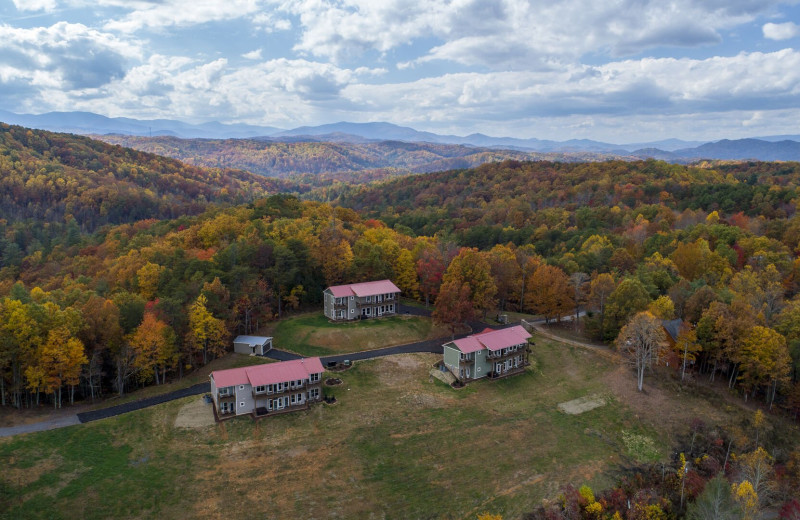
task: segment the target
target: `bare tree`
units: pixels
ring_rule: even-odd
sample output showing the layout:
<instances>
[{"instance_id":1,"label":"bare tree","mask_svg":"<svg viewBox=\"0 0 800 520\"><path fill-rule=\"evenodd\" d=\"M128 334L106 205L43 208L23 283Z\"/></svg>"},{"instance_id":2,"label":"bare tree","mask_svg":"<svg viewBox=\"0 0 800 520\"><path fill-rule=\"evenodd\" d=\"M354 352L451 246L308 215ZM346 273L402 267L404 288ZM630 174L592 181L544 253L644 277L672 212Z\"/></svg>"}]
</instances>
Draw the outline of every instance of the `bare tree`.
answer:
<instances>
[{"instance_id":1,"label":"bare tree","mask_svg":"<svg viewBox=\"0 0 800 520\"><path fill-rule=\"evenodd\" d=\"M570 275L570 282L574 290L575 316L574 324L576 331L578 328L578 323L581 305L585 304L587 297L587 284L590 280L590 276L588 274L581 272L575 272Z\"/></svg>"},{"instance_id":2,"label":"bare tree","mask_svg":"<svg viewBox=\"0 0 800 520\"><path fill-rule=\"evenodd\" d=\"M633 316L627 325L623 327L618 336L616 342L619 351L625 355L636 368L637 372L637 389L642 392L645 370L652 367L653 363L657 362L665 346L666 338L660 320L656 319L651 313L644 311Z\"/></svg>"}]
</instances>

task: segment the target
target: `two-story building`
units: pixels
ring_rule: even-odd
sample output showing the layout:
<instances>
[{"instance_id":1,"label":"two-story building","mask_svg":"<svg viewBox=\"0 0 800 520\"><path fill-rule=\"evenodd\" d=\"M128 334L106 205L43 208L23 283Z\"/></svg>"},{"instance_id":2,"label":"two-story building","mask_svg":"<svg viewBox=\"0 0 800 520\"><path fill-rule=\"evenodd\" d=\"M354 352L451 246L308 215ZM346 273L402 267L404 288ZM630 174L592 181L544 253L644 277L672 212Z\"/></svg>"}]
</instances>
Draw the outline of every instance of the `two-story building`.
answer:
<instances>
[{"instance_id":1,"label":"two-story building","mask_svg":"<svg viewBox=\"0 0 800 520\"><path fill-rule=\"evenodd\" d=\"M449 342L443 345L443 358L444 364L460 382L465 383L481 378L498 378L522 372L530 364L529 359L530 350L528 340L531 336L521 325L498 330L487 329L482 332Z\"/></svg>"},{"instance_id":2,"label":"two-story building","mask_svg":"<svg viewBox=\"0 0 800 520\"><path fill-rule=\"evenodd\" d=\"M211 394L217 418L221 420L241 415L251 414L254 418L280 413L309 408L310 404L321 400L323 396L322 387L322 375L324 370L319 357L313 357L267 364L215 371L210 374Z\"/></svg>"},{"instance_id":3,"label":"two-story building","mask_svg":"<svg viewBox=\"0 0 800 520\"><path fill-rule=\"evenodd\" d=\"M341 321L371 318L396 314L399 301L400 289L390 280L375 281L327 287L323 292L324 310L324 315L333 321Z\"/></svg>"}]
</instances>

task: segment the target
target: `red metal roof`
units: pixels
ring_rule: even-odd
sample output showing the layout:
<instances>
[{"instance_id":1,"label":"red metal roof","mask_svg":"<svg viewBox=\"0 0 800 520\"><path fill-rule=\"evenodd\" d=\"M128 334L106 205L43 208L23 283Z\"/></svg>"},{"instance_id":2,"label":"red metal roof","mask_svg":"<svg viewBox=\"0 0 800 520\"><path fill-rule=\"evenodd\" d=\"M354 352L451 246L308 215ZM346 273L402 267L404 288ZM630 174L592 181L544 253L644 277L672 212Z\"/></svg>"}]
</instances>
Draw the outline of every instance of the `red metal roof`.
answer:
<instances>
[{"instance_id":1,"label":"red metal roof","mask_svg":"<svg viewBox=\"0 0 800 520\"><path fill-rule=\"evenodd\" d=\"M461 352L466 354L482 350L485 347L473 336L467 336L467 337L455 340L452 342Z\"/></svg>"},{"instance_id":2,"label":"red metal roof","mask_svg":"<svg viewBox=\"0 0 800 520\"><path fill-rule=\"evenodd\" d=\"M235 368L231 369L213 371L211 375L217 388L221 388L226 387L249 383L246 372L243 368Z\"/></svg>"},{"instance_id":3,"label":"red metal roof","mask_svg":"<svg viewBox=\"0 0 800 520\"><path fill-rule=\"evenodd\" d=\"M334 297L345 297L354 295L361 297L392 293L398 293L402 291L388 279L386 280L375 281L335 286L328 287Z\"/></svg>"},{"instance_id":4,"label":"red metal roof","mask_svg":"<svg viewBox=\"0 0 800 520\"><path fill-rule=\"evenodd\" d=\"M314 357L260 365L216 371L211 374L217 388L246 384L253 386L260 386L298 380L307 379L311 373L322 373L324 369L318 357Z\"/></svg>"},{"instance_id":5,"label":"red metal roof","mask_svg":"<svg viewBox=\"0 0 800 520\"><path fill-rule=\"evenodd\" d=\"M475 337L488 349L494 351L520 344L524 344L531 335L522 326L518 325L512 327L479 334Z\"/></svg>"},{"instance_id":6,"label":"red metal roof","mask_svg":"<svg viewBox=\"0 0 800 520\"><path fill-rule=\"evenodd\" d=\"M521 326L517 325L509 328L497 330L487 329L480 333L456 340L452 342L462 353L469 353L479 351L485 348L492 351L496 351L501 349L520 344L524 344L531 335Z\"/></svg>"}]
</instances>

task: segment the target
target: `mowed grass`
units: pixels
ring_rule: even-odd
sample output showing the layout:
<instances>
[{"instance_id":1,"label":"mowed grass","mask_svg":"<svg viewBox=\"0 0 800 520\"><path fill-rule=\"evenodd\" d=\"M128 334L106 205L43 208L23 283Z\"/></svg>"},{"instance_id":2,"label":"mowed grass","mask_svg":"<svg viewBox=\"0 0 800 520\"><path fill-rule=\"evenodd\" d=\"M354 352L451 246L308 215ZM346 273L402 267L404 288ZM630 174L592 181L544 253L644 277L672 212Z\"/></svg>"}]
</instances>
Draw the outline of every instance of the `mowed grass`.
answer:
<instances>
[{"instance_id":1,"label":"mowed grass","mask_svg":"<svg viewBox=\"0 0 800 520\"><path fill-rule=\"evenodd\" d=\"M335 323L331 322L320 312L314 312L285 319L277 323L268 333L274 337L273 344L275 348L289 351L308 356L322 356L355 352L449 336L447 328L435 326L430 318L404 315L374 319Z\"/></svg>"},{"instance_id":2,"label":"mowed grass","mask_svg":"<svg viewBox=\"0 0 800 520\"><path fill-rule=\"evenodd\" d=\"M257 356L251 356L240 354L228 354L188 373L181 379L176 379L165 384L157 385L149 385L139 389L134 386L136 382L132 378L124 396L119 396L112 392L107 392L93 403L88 399L72 407L65 402L62 409L54 410L52 405L37 408L17 410L9 407L0 407L0 427L13 426L51 419L55 417L110 407L171 392L209 381L209 375L212 371L275 362L271 359Z\"/></svg>"},{"instance_id":3,"label":"mowed grass","mask_svg":"<svg viewBox=\"0 0 800 520\"><path fill-rule=\"evenodd\" d=\"M613 483L616 468L630 461L622 432L652 439L658 450L655 459L668 457L675 430L662 420L664 414L701 413L713 421L715 406L685 394L674 397L676 405L657 408L647 401L661 390L644 397L614 390L636 385L631 373L592 353L539 339L532 356L536 366L517 376L499 381L479 381L457 391L429 377L429 368L440 356L429 354L400 355L359 363L339 375L345 382L333 388L338 403L254 422L246 417L196 429L177 429L173 425L180 408L198 397L188 398L103 421L0 441L0 518L51 519L140 518L260 518L473 518L485 510L512 518L532 509L544 497L553 497L566 482L601 488ZM557 404L590 394L606 395L609 404L578 416L559 413ZM689 417L676 417L675 425L688 424Z\"/></svg>"}]
</instances>

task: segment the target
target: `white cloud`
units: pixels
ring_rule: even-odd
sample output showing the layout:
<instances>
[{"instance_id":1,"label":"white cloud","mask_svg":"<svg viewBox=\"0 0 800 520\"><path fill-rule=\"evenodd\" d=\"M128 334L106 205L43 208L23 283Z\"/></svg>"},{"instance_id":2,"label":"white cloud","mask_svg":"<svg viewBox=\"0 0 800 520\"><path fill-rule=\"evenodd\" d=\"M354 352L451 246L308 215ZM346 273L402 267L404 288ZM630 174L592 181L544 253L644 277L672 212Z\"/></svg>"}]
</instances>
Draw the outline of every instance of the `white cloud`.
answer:
<instances>
[{"instance_id":1,"label":"white cloud","mask_svg":"<svg viewBox=\"0 0 800 520\"><path fill-rule=\"evenodd\" d=\"M255 50L242 54L242 57L249 60L260 60L262 57L262 49L255 49Z\"/></svg>"},{"instance_id":2,"label":"white cloud","mask_svg":"<svg viewBox=\"0 0 800 520\"><path fill-rule=\"evenodd\" d=\"M16 71L13 75L33 87L42 86L53 87L57 86L66 90L98 87L125 75L126 61L137 58L142 54L136 43L119 40L116 36L89 28L84 25L60 22L48 27L40 27L29 29L16 28L0 24L0 41L5 42L0 49L0 65L7 71L6 76L10 75L9 71Z\"/></svg>"},{"instance_id":3,"label":"white cloud","mask_svg":"<svg viewBox=\"0 0 800 520\"><path fill-rule=\"evenodd\" d=\"M265 3L261 0L227 0L223 2L216 0L166 0L158 2L138 2L134 10L122 18L109 21L105 26L106 30L130 33L146 28L157 29L186 26L237 19L258 13ZM117 4L112 0L108 3Z\"/></svg>"},{"instance_id":4,"label":"white cloud","mask_svg":"<svg viewBox=\"0 0 800 520\"><path fill-rule=\"evenodd\" d=\"M762 28L763 34L765 38L775 40L784 40L796 37L800 34L800 26L792 22L788 22L779 24L771 23L766 23Z\"/></svg>"},{"instance_id":5,"label":"white cloud","mask_svg":"<svg viewBox=\"0 0 800 520\"><path fill-rule=\"evenodd\" d=\"M571 65L549 70L451 74L404 83L385 85L351 84L342 91L342 95L372 119L433 124L442 126L455 125L459 122L471 122L473 131L501 125L512 128L527 120L548 120L566 118L638 118L653 117L694 118L706 113L722 114L739 111L756 111L795 110L800 104L800 52L788 49L772 53L744 53L730 57L718 57L702 60L665 58L618 61L599 66Z\"/></svg>"},{"instance_id":6,"label":"white cloud","mask_svg":"<svg viewBox=\"0 0 800 520\"><path fill-rule=\"evenodd\" d=\"M721 39L719 31L751 21L781 1L776 0L758 1L754 0L697 2L693 0L622 0L614 2L598 2L594 0L567 0L556 2L545 0L431 0L427 2L404 0L340 0L304 0L290 3L286 7L299 17L303 32L295 48L298 52L339 61L370 51L385 53L417 40L434 38L441 42L418 61L443 60L502 69L513 67L537 68L553 61L575 60L587 53L597 53L615 56L635 54L649 48L668 46L693 46L718 43Z\"/></svg>"},{"instance_id":7,"label":"white cloud","mask_svg":"<svg viewBox=\"0 0 800 520\"><path fill-rule=\"evenodd\" d=\"M56 0L12 0L17 10L22 11L26 11L53 10L56 6Z\"/></svg>"}]
</instances>

